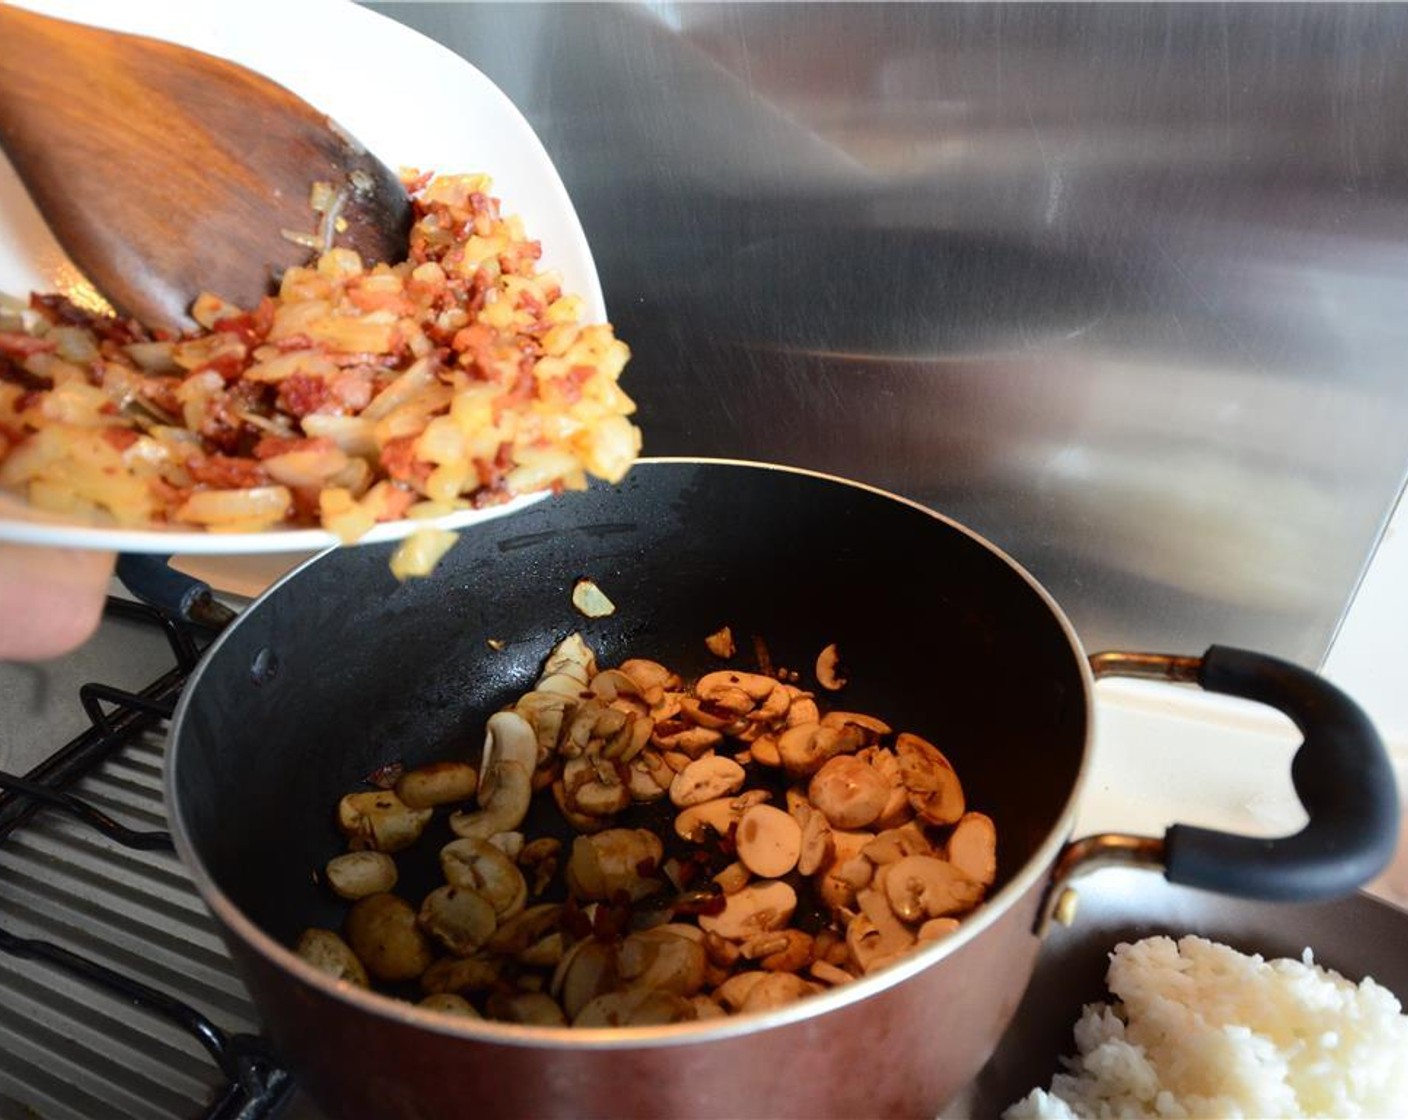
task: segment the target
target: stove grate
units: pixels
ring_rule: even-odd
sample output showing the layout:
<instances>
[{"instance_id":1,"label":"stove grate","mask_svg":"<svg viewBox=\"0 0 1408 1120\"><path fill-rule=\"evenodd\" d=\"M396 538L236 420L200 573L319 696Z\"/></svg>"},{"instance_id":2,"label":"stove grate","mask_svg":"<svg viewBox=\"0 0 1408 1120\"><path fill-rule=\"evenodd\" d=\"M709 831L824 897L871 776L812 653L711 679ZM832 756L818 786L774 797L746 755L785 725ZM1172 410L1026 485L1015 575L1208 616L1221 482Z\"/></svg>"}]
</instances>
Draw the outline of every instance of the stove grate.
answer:
<instances>
[{"instance_id":1,"label":"stove grate","mask_svg":"<svg viewBox=\"0 0 1408 1120\"><path fill-rule=\"evenodd\" d=\"M168 639L176 666L136 693L97 684L84 685L78 698L93 725L21 777L0 772L0 1005L0 1117L42 1117L46 1120L193 1120L268 1120L280 1114L294 1091L292 1077L272 1059L258 1034L258 1018L214 925L172 848L162 797L163 724L200 652L201 633L138 603L112 598L107 615L161 627Z\"/></svg>"}]
</instances>

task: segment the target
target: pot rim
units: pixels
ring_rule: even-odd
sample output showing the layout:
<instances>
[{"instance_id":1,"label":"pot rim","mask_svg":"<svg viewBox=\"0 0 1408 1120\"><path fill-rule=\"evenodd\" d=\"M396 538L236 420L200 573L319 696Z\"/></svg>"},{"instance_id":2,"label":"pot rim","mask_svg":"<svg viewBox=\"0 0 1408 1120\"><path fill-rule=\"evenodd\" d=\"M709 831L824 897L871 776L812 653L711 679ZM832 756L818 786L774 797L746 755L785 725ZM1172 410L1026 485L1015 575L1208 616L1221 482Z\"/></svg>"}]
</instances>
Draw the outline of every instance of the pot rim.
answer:
<instances>
[{"instance_id":1,"label":"pot rim","mask_svg":"<svg viewBox=\"0 0 1408 1120\"><path fill-rule=\"evenodd\" d=\"M918 502L870 484L814 470L767 462L715 457L665 456L638 458L636 466L713 465L783 472L855 488L903 504L964 534L1001 560L1038 595L1059 625L1077 663L1087 718L1078 772L1053 828L1016 875L948 936L864 977L772 1010L685 1023L646 1027L578 1028L531 1026L447 1015L338 980L312 966L256 925L218 886L196 851L181 811L176 780L180 765L179 736L208 665L254 607L340 546L325 549L292 569L270 586L233 621L207 649L187 681L171 717L164 766L164 791L176 850L208 908L223 927L281 972L354 1010L393 1022L475 1042L559 1050L615 1050L678 1046L729 1040L809 1020L880 994L953 955L992 926L1048 874L1072 832L1076 805L1089 776L1094 725L1094 675L1074 627L1047 589L1006 552L967 526Z\"/></svg>"}]
</instances>

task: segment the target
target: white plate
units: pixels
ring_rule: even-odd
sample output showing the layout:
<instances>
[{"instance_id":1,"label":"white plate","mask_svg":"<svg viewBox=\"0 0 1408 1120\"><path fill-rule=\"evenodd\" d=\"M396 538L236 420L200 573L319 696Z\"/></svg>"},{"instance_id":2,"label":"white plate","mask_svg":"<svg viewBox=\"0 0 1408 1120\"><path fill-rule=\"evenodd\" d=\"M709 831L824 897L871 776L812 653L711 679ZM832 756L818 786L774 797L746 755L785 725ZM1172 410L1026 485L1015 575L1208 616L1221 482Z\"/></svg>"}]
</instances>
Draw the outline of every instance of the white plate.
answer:
<instances>
[{"instance_id":1,"label":"white plate","mask_svg":"<svg viewBox=\"0 0 1408 1120\"><path fill-rule=\"evenodd\" d=\"M593 260L577 215L549 156L521 113L489 79L452 51L395 22L345 0L248 0L233 6L223 0L22 0L22 6L59 17L177 42L234 61L269 76L336 120L390 167L413 166L425 171L489 173L506 212L522 215L528 235L543 243L542 267L559 272L566 290L581 295L589 322L608 318ZM134 552L225 555L316 551L338 542L334 536L319 529L236 534L95 526L34 510L13 495L0 493L0 541ZM25 298L31 290L69 292L83 280L54 240L8 162L0 154L0 290ZM457 513L434 521L402 521L379 524L364 540L368 543L399 538L426 524L457 529L516 511L544 497L532 494L498 507Z\"/></svg>"}]
</instances>

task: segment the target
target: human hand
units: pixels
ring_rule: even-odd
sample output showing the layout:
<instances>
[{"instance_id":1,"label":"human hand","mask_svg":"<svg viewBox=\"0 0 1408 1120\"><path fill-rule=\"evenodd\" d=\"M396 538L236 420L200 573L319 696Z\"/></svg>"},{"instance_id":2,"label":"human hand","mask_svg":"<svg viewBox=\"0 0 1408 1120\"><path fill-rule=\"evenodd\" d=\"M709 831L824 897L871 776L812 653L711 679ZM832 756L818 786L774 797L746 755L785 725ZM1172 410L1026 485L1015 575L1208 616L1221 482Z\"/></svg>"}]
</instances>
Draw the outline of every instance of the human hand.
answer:
<instances>
[{"instance_id":1,"label":"human hand","mask_svg":"<svg viewBox=\"0 0 1408 1120\"><path fill-rule=\"evenodd\" d=\"M0 660L40 660L59 656L81 646L97 628L116 560L116 553L24 545L0 544Z\"/></svg>"}]
</instances>

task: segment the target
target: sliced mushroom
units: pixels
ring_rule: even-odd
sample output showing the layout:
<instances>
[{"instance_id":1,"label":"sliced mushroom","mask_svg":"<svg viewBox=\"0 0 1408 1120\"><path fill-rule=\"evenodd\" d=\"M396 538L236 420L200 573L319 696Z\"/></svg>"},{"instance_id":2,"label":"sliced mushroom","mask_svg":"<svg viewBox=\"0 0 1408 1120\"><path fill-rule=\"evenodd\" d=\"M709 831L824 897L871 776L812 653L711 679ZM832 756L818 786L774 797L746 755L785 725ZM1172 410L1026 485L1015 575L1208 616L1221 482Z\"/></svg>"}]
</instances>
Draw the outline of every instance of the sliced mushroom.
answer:
<instances>
[{"instance_id":1,"label":"sliced mushroom","mask_svg":"<svg viewBox=\"0 0 1408 1120\"><path fill-rule=\"evenodd\" d=\"M953 824L962 817L965 809L963 790L956 773L942 752L921 737L908 733L902 733L896 738L895 751L899 761L903 783L910 792L910 800L917 813L927 822L940 825Z\"/></svg>"},{"instance_id":2,"label":"sliced mushroom","mask_svg":"<svg viewBox=\"0 0 1408 1120\"><path fill-rule=\"evenodd\" d=\"M547 762L556 752L568 717L575 711L578 701L575 694L567 695L560 693L533 691L519 698L514 707L514 711L525 719L534 729L539 749L537 766ZM569 677L570 683L580 689L580 684Z\"/></svg>"},{"instance_id":3,"label":"sliced mushroom","mask_svg":"<svg viewBox=\"0 0 1408 1120\"><path fill-rule=\"evenodd\" d=\"M613 761L589 753L568 761L564 768L562 780L568 804L576 811L592 817L610 817L630 805L631 796L621 772Z\"/></svg>"},{"instance_id":4,"label":"sliced mushroom","mask_svg":"<svg viewBox=\"0 0 1408 1120\"><path fill-rule=\"evenodd\" d=\"M524 847L526 839L523 833L519 831L513 831L492 834L486 841L512 860L517 861Z\"/></svg>"},{"instance_id":5,"label":"sliced mushroom","mask_svg":"<svg viewBox=\"0 0 1408 1120\"><path fill-rule=\"evenodd\" d=\"M893 932L885 933L865 914L859 914L853 918L847 928L846 946L855 965L862 973L869 973L890 963L909 950L915 942L904 930L905 937Z\"/></svg>"},{"instance_id":6,"label":"sliced mushroom","mask_svg":"<svg viewBox=\"0 0 1408 1120\"><path fill-rule=\"evenodd\" d=\"M714 708L706 702L690 696L684 696L679 699L680 710L679 718L697 727L725 734L729 733L747 725L743 719L733 713Z\"/></svg>"},{"instance_id":7,"label":"sliced mushroom","mask_svg":"<svg viewBox=\"0 0 1408 1120\"><path fill-rule=\"evenodd\" d=\"M658 753L650 748L642 751L630 762L627 786L634 801L647 802L658 800L665 796L676 774Z\"/></svg>"},{"instance_id":8,"label":"sliced mushroom","mask_svg":"<svg viewBox=\"0 0 1408 1120\"><path fill-rule=\"evenodd\" d=\"M733 894L747 886L751 878L749 870L742 862L735 862L728 865L712 877L712 881L716 883L725 894Z\"/></svg>"},{"instance_id":9,"label":"sliced mushroom","mask_svg":"<svg viewBox=\"0 0 1408 1120\"><path fill-rule=\"evenodd\" d=\"M483 1018L468 1000L457 994L449 992L430 994L419 1001L418 1006L424 1009L444 1014L456 1015L476 1019Z\"/></svg>"},{"instance_id":10,"label":"sliced mushroom","mask_svg":"<svg viewBox=\"0 0 1408 1120\"><path fill-rule=\"evenodd\" d=\"M797 904L796 892L786 883L775 879L754 883L731 895L725 896L723 909L716 914L700 914L699 921L701 929L734 940L743 941L757 934L783 928L790 920Z\"/></svg>"},{"instance_id":11,"label":"sliced mushroom","mask_svg":"<svg viewBox=\"0 0 1408 1120\"><path fill-rule=\"evenodd\" d=\"M808 968L808 973L815 979L831 986L847 983L856 977L844 969L825 960L814 960Z\"/></svg>"},{"instance_id":12,"label":"sliced mushroom","mask_svg":"<svg viewBox=\"0 0 1408 1120\"><path fill-rule=\"evenodd\" d=\"M561 841L553 837L541 837L536 840L527 843L519 854L518 861L521 867L532 873L533 879L530 885L530 894L536 896L544 891L555 875L560 864Z\"/></svg>"},{"instance_id":13,"label":"sliced mushroom","mask_svg":"<svg viewBox=\"0 0 1408 1120\"><path fill-rule=\"evenodd\" d=\"M740 1012L751 990L764 980L770 974L760 971L749 971L738 973L719 985L713 993L714 998L731 1011Z\"/></svg>"},{"instance_id":14,"label":"sliced mushroom","mask_svg":"<svg viewBox=\"0 0 1408 1120\"><path fill-rule=\"evenodd\" d=\"M853 756L843 755L828 760L812 777L808 787L808 795L812 803L833 827L851 830L863 828L875 822L881 815L892 794L892 787L875 769Z\"/></svg>"},{"instance_id":15,"label":"sliced mushroom","mask_svg":"<svg viewBox=\"0 0 1408 1120\"><path fill-rule=\"evenodd\" d=\"M868 866L861 853L865 846L875 838L873 833L832 829L831 834L833 854L830 862L824 866L815 879L816 889L823 902L835 910L848 909L854 905L856 890L868 881L869 875L859 882L852 869L856 861Z\"/></svg>"},{"instance_id":16,"label":"sliced mushroom","mask_svg":"<svg viewBox=\"0 0 1408 1120\"><path fill-rule=\"evenodd\" d=\"M645 829L609 829L593 835L576 837L566 871L567 886L575 898L585 900L608 900L622 890L635 902L659 890L662 882L658 869L663 856L663 846L657 836Z\"/></svg>"},{"instance_id":17,"label":"sliced mushroom","mask_svg":"<svg viewBox=\"0 0 1408 1120\"><path fill-rule=\"evenodd\" d=\"M771 1010L791 1003L822 990L820 986L788 972L764 972L762 980L751 987L738 1010L743 1013Z\"/></svg>"},{"instance_id":18,"label":"sliced mushroom","mask_svg":"<svg viewBox=\"0 0 1408 1120\"><path fill-rule=\"evenodd\" d=\"M784 689L788 694L790 702L785 721L785 726L789 727L820 721L821 715L812 693L790 684L784 684Z\"/></svg>"},{"instance_id":19,"label":"sliced mushroom","mask_svg":"<svg viewBox=\"0 0 1408 1120\"><path fill-rule=\"evenodd\" d=\"M784 687L777 679L760 674L724 670L704 675L696 684L694 690L696 696L714 707L741 717L750 717L762 722L783 717L791 701Z\"/></svg>"},{"instance_id":20,"label":"sliced mushroom","mask_svg":"<svg viewBox=\"0 0 1408 1120\"><path fill-rule=\"evenodd\" d=\"M690 1001L695 1010L695 1016L696 1020L702 1020L726 1017L728 1012L711 996L703 995L695 995Z\"/></svg>"},{"instance_id":21,"label":"sliced mushroom","mask_svg":"<svg viewBox=\"0 0 1408 1120\"><path fill-rule=\"evenodd\" d=\"M579 701L565 721L558 743L558 751L565 758L575 758L584 754L595 736L598 723L608 709L598 700L594 698Z\"/></svg>"},{"instance_id":22,"label":"sliced mushroom","mask_svg":"<svg viewBox=\"0 0 1408 1120\"><path fill-rule=\"evenodd\" d=\"M797 929L783 929L774 932L760 934L743 943L741 947L741 954L745 959L758 961L760 967L766 971L798 972L809 965L814 956L815 942L809 934Z\"/></svg>"},{"instance_id":23,"label":"sliced mushroom","mask_svg":"<svg viewBox=\"0 0 1408 1120\"><path fill-rule=\"evenodd\" d=\"M750 754L752 759L760 764L774 768L782 767L782 760L779 752L777 738L770 734L760 734L750 743Z\"/></svg>"},{"instance_id":24,"label":"sliced mushroom","mask_svg":"<svg viewBox=\"0 0 1408 1120\"><path fill-rule=\"evenodd\" d=\"M420 977L420 987L428 994L477 992L489 989L499 982L504 965L500 959L481 956L441 958L430 965Z\"/></svg>"},{"instance_id":25,"label":"sliced mushroom","mask_svg":"<svg viewBox=\"0 0 1408 1120\"><path fill-rule=\"evenodd\" d=\"M433 814L431 809L414 809L404 803L392 790L377 790L350 794L343 797L338 805L337 822L353 850L372 850L390 853L401 851L413 844L420 836Z\"/></svg>"},{"instance_id":26,"label":"sliced mushroom","mask_svg":"<svg viewBox=\"0 0 1408 1120\"><path fill-rule=\"evenodd\" d=\"M806 723L787 728L778 739L778 750L784 768L793 776L806 776L816 773L830 758L855 752L864 745L864 733L857 728L848 726L839 728L825 727L818 723Z\"/></svg>"},{"instance_id":27,"label":"sliced mushroom","mask_svg":"<svg viewBox=\"0 0 1408 1120\"><path fill-rule=\"evenodd\" d=\"M550 653L546 659L539 682L556 675L565 675L575 680L584 687L588 685L597 670L596 656L579 633L575 632L562 640Z\"/></svg>"},{"instance_id":28,"label":"sliced mushroom","mask_svg":"<svg viewBox=\"0 0 1408 1120\"><path fill-rule=\"evenodd\" d=\"M635 715L617 707L607 707L600 710L593 728L589 750L595 748L603 758L613 760L622 757L633 742Z\"/></svg>"},{"instance_id":29,"label":"sliced mushroom","mask_svg":"<svg viewBox=\"0 0 1408 1120\"><path fill-rule=\"evenodd\" d=\"M756 805L748 809L739 817L735 837L738 858L751 872L763 878L776 879L788 874L796 866L801 853L802 841L802 829L791 815L772 806Z\"/></svg>"},{"instance_id":30,"label":"sliced mushroom","mask_svg":"<svg viewBox=\"0 0 1408 1120\"><path fill-rule=\"evenodd\" d=\"M484 947L491 953L516 956L526 951L558 928L562 910L561 904L545 903L530 907L501 922Z\"/></svg>"},{"instance_id":31,"label":"sliced mushroom","mask_svg":"<svg viewBox=\"0 0 1408 1120\"><path fill-rule=\"evenodd\" d=\"M742 766L725 757L714 755L695 760L674 778L668 791L672 803L679 807L687 807L735 794L743 785L747 775Z\"/></svg>"},{"instance_id":32,"label":"sliced mushroom","mask_svg":"<svg viewBox=\"0 0 1408 1120\"><path fill-rule=\"evenodd\" d=\"M899 827L914 819L914 810L910 803L910 791L905 787L897 756L893 752L874 745L864 749L856 755L879 774L890 787L890 797L873 825L878 832Z\"/></svg>"},{"instance_id":33,"label":"sliced mushroom","mask_svg":"<svg viewBox=\"0 0 1408 1120\"><path fill-rule=\"evenodd\" d=\"M703 843L715 835L724 836L743 811L735 807L735 797L722 797L688 807L675 818L674 826L676 833L683 839L696 843Z\"/></svg>"},{"instance_id":34,"label":"sliced mushroom","mask_svg":"<svg viewBox=\"0 0 1408 1120\"><path fill-rule=\"evenodd\" d=\"M433 956L429 942L418 926L416 912L406 901L392 894L382 893L363 898L352 905L346 918L346 941L371 976L384 981L410 980L419 977L432 963Z\"/></svg>"},{"instance_id":35,"label":"sliced mushroom","mask_svg":"<svg viewBox=\"0 0 1408 1120\"><path fill-rule=\"evenodd\" d=\"M527 884L520 869L505 852L489 842L472 838L462 838L445 845L439 853L440 866L448 884L461 890L475 893L493 907L496 925L522 911L527 901Z\"/></svg>"},{"instance_id":36,"label":"sliced mushroom","mask_svg":"<svg viewBox=\"0 0 1408 1120\"><path fill-rule=\"evenodd\" d=\"M946 859L970 878L987 888L995 881L997 869L996 852L996 828L990 817L978 812L968 812L958 821L949 837L945 850Z\"/></svg>"},{"instance_id":37,"label":"sliced mushroom","mask_svg":"<svg viewBox=\"0 0 1408 1120\"><path fill-rule=\"evenodd\" d=\"M696 726L683 719L661 719L657 717L650 742L662 752L678 752L688 755L691 759L698 758L723 744L723 734L717 730Z\"/></svg>"},{"instance_id":38,"label":"sliced mushroom","mask_svg":"<svg viewBox=\"0 0 1408 1120\"><path fill-rule=\"evenodd\" d=\"M652 693L659 695L671 690L678 689L681 683L680 678L670 670L659 663L645 659L627 659L618 668L634 681L642 696L650 699Z\"/></svg>"},{"instance_id":39,"label":"sliced mushroom","mask_svg":"<svg viewBox=\"0 0 1408 1120\"><path fill-rule=\"evenodd\" d=\"M925 921L919 928L916 936L919 941L934 941L942 939L958 929L961 925L958 919L951 917L940 917Z\"/></svg>"},{"instance_id":40,"label":"sliced mushroom","mask_svg":"<svg viewBox=\"0 0 1408 1120\"><path fill-rule=\"evenodd\" d=\"M590 682L590 691L606 704L610 704L621 698L642 700L642 689L633 677L619 669L605 669L597 672ZM642 702L642 711L648 711L649 705Z\"/></svg>"},{"instance_id":41,"label":"sliced mushroom","mask_svg":"<svg viewBox=\"0 0 1408 1120\"><path fill-rule=\"evenodd\" d=\"M604 994L591 1001L572 1021L573 1027L588 1028L608 1028L634 1026L655 1026L693 1020L696 1014L693 1002L675 994L641 988Z\"/></svg>"},{"instance_id":42,"label":"sliced mushroom","mask_svg":"<svg viewBox=\"0 0 1408 1120\"><path fill-rule=\"evenodd\" d=\"M910 856L889 865L885 883L885 892L894 913L905 920L916 922L965 912L977 904L983 896L983 885L970 878L953 864L932 856Z\"/></svg>"},{"instance_id":43,"label":"sliced mushroom","mask_svg":"<svg viewBox=\"0 0 1408 1120\"><path fill-rule=\"evenodd\" d=\"M296 954L312 966L336 979L364 988L371 986L367 971L354 951L336 932L327 929L309 928L302 933L295 947Z\"/></svg>"},{"instance_id":44,"label":"sliced mushroom","mask_svg":"<svg viewBox=\"0 0 1408 1120\"><path fill-rule=\"evenodd\" d=\"M413 809L423 809L454 802L467 801L474 795L477 787L477 772L469 763L455 761L445 761L431 763L404 773L396 783L395 791L402 801Z\"/></svg>"},{"instance_id":45,"label":"sliced mushroom","mask_svg":"<svg viewBox=\"0 0 1408 1120\"><path fill-rule=\"evenodd\" d=\"M813 811L806 817L801 830L801 846L797 865L797 869L801 874L809 876L814 874L829 862L833 851L831 827L822 813Z\"/></svg>"},{"instance_id":46,"label":"sliced mushroom","mask_svg":"<svg viewBox=\"0 0 1408 1120\"><path fill-rule=\"evenodd\" d=\"M683 772L694 759L686 753L675 751L664 751L660 756L662 760L671 770L671 781L673 781L673 774Z\"/></svg>"},{"instance_id":47,"label":"sliced mushroom","mask_svg":"<svg viewBox=\"0 0 1408 1120\"><path fill-rule=\"evenodd\" d=\"M936 854L933 846L920 827L914 821L898 828L882 831L863 850L863 854L875 864L893 863L908 856Z\"/></svg>"},{"instance_id":48,"label":"sliced mushroom","mask_svg":"<svg viewBox=\"0 0 1408 1120\"><path fill-rule=\"evenodd\" d=\"M574 1020L584 1007L600 996L614 990L619 982L615 954L612 948L594 939L588 939L578 943L566 952L554 971L550 990L559 1000L568 1018Z\"/></svg>"},{"instance_id":49,"label":"sliced mushroom","mask_svg":"<svg viewBox=\"0 0 1408 1120\"><path fill-rule=\"evenodd\" d=\"M544 993L531 991L511 994L503 993L493 993L486 1003L486 1009L492 1018L499 1021L538 1026L567 1026L567 1020L562 1009L552 997Z\"/></svg>"},{"instance_id":50,"label":"sliced mushroom","mask_svg":"<svg viewBox=\"0 0 1408 1120\"><path fill-rule=\"evenodd\" d=\"M878 718L866 714L847 711L834 710L821 717L822 726L835 727L853 726L865 732L869 743L873 743L893 732L891 726Z\"/></svg>"},{"instance_id":51,"label":"sliced mushroom","mask_svg":"<svg viewBox=\"0 0 1408 1120\"><path fill-rule=\"evenodd\" d=\"M617 957L620 980L628 986L668 992L684 996L692 996L700 990L704 983L707 960L704 945L665 927L631 933L622 941Z\"/></svg>"},{"instance_id":52,"label":"sliced mushroom","mask_svg":"<svg viewBox=\"0 0 1408 1120\"><path fill-rule=\"evenodd\" d=\"M339 897L352 901L374 894L392 891L397 881L397 868L394 860L383 852L367 850L346 853L333 858L325 867L325 876L331 888Z\"/></svg>"},{"instance_id":53,"label":"sliced mushroom","mask_svg":"<svg viewBox=\"0 0 1408 1120\"><path fill-rule=\"evenodd\" d=\"M486 944L497 928L497 917L493 904L487 899L473 891L447 884L429 893L422 902L418 917L419 926L453 954L466 957Z\"/></svg>"},{"instance_id":54,"label":"sliced mushroom","mask_svg":"<svg viewBox=\"0 0 1408 1120\"><path fill-rule=\"evenodd\" d=\"M457 835L466 838L486 839L495 833L516 830L522 823L531 801L531 775L536 765L537 739L532 727L516 712L497 712L487 722L478 799L482 808L476 812L455 812L450 819L450 826Z\"/></svg>"},{"instance_id":55,"label":"sliced mushroom","mask_svg":"<svg viewBox=\"0 0 1408 1120\"><path fill-rule=\"evenodd\" d=\"M836 644L832 643L826 646L817 657L815 665L815 674L820 685L829 691L836 691L844 688L849 678L841 671L839 650Z\"/></svg>"}]
</instances>

